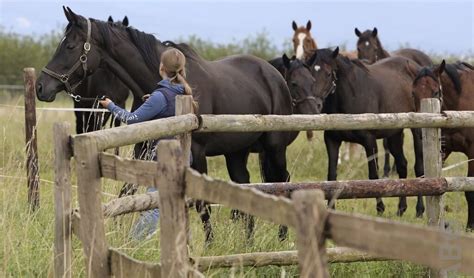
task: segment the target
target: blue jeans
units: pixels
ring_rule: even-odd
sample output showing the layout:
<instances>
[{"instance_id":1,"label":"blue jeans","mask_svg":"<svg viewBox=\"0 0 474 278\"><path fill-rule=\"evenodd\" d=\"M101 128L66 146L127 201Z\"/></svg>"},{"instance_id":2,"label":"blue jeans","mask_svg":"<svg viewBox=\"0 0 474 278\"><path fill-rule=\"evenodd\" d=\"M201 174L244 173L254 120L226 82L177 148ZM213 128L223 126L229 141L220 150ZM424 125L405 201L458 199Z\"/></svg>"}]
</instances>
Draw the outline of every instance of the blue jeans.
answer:
<instances>
[{"instance_id":1,"label":"blue jeans","mask_svg":"<svg viewBox=\"0 0 474 278\"><path fill-rule=\"evenodd\" d=\"M140 213L140 217L136 222L130 232L130 237L135 240L143 240L152 235L156 231L159 220L159 208L146 211ZM148 187L147 192L156 192L157 190L153 187Z\"/></svg>"}]
</instances>

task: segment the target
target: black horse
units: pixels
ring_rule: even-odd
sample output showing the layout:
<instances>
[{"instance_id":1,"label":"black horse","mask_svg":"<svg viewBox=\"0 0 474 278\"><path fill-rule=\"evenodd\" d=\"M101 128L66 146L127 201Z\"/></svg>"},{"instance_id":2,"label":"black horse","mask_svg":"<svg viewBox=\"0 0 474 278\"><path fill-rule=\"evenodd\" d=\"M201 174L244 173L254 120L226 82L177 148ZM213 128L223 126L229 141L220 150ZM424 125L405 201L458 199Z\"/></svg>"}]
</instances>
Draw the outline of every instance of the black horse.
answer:
<instances>
[{"instance_id":1,"label":"black horse","mask_svg":"<svg viewBox=\"0 0 474 278\"><path fill-rule=\"evenodd\" d=\"M324 104L323 112L330 113L358 114L363 113L391 113L415 111L415 104L412 95L412 83L415 76L411 73L417 70L419 66L410 60L402 57L393 57L382 60L372 65L365 66L360 60L351 60L339 54L339 49L334 50L326 49L316 50L308 62L311 66L319 92L331 92ZM378 179L377 166L377 148L376 139L387 138L388 147L391 153L395 158L395 162L399 178L407 178L407 161L403 152L403 129L390 129L388 130L358 130L336 131L325 131L324 138L329 159L328 168L328 180L337 180L337 163L339 148L342 141L347 141L361 144L365 149L368 160L369 179ZM422 150L421 134L418 129L413 129L414 146L416 155L415 172L418 177L423 175ZM400 217L407 209L406 197L401 197L397 213ZM416 208L417 216L421 216L425 210L421 196L419 196ZM382 214L385 208L381 198L377 198L377 211Z\"/></svg>"},{"instance_id":2,"label":"black horse","mask_svg":"<svg viewBox=\"0 0 474 278\"><path fill-rule=\"evenodd\" d=\"M87 19L74 13L69 8L64 10L68 23L64 41L58 48L47 67L52 74L40 74L37 83L37 97L43 101L53 101L58 92L83 79L105 65L129 87L134 95L134 105L146 93L152 92L160 78L159 73L160 55L169 45L178 48L186 55L187 61L188 81L194 89L194 95L199 104L199 114L271 114L288 115L293 113L291 98L286 82L278 72L264 60L249 55L237 55L211 62L203 59L186 44L162 43L153 36L129 27L111 25L94 19ZM297 132L253 132L251 133L198 133L193 135L192 150L193 160L192 167L203 174L207 172L206 156L224 155L230 177L234 182L247 183L251 180L246 165L249 151L263 152L262 163L265 179L270 182L287 181L289 177L286 162L286 148L297 136ZM204 226L206 234L206 242L210 242L213 237L210 220L210 208L205 202L197 202L196 206ZM69 73L69 79L61 81L59 73ZM316 107L311 113L317 113Z\"/></svg>"},{"instance_id":3,"label":"black horse","mask_svg":"<svg viewBox=\"0 0 474 278\"><path fill-rule=\"evenodd\" d=\"M129 90L109 69L99 69L92 75L87 77L82 84L78 86L75 93L83 98L79 101L74 101L74 108L98 108L98 101L91 100L105 94L110 97L120 107L124 108L129 94ZM75 111L76 123L76 133L80 134L84 132L89 132L101 129L106 123L110 117L110 113L106 113L82 111ZM109 15L108 22L110 24L120 24L124 26L128 26L129 22L126 15L122 21L114 22L112 17ZM120 121L115 119L112 124L115 126L120 126Z\"/></svg>"}]
</instances>

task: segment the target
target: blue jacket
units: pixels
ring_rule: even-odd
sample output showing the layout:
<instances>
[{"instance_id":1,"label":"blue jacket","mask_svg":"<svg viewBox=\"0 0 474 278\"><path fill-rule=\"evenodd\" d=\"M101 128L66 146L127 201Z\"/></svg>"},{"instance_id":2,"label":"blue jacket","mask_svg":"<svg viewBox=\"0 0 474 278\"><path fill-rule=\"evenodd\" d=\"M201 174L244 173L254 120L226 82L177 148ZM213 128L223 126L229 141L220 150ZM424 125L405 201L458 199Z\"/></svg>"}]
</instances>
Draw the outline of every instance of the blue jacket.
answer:
<instances>
[{"instance_id":1,"label":"blue jacket","mask_svg":"<svg viewBox=\"0 0 474 278\"><path fill-rule=\"evenodd\" d=\"M115 117L128 124L132 124L146 121L174 116L175 114L175 96L184 94L184 86L179 84L172 84L168 79L164 79L159 82L157 88L150 96L138 109L133 112L130 112L117 106L113 102L109 104L107 108Z\"/></svg>"}]
</instances>

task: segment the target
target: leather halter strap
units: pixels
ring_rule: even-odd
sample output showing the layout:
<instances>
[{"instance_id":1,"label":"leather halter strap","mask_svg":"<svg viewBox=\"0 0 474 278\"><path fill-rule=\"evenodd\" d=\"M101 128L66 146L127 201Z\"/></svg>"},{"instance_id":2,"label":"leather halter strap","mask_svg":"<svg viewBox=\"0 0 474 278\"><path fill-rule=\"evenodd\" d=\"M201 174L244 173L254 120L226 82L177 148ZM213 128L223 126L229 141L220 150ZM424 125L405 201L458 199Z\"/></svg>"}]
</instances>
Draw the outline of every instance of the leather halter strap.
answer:
<instances>
[{"instance_id":1,"label":"leather halter strap","mask_svg":"<svg viewBox=\"0 0 474 278\"><path fill-rule=\"evenodd\" d=\"M86 99L74 94L76 89L87 77L87 55L91 48L90 39L91 41L91 24L90 20L86 17L87 25L87 35L85 43L83 45L83 51L81 55L78 60L67 73L63 74L58 73L45 67L41 71L45 73L58 80L65 85L67 94L73 98L77 102L81 101ZM81 80L74 84L70 84L69 80L70 76L82 65L83 72L83 76Z\"/></svg>"}]
</instances>

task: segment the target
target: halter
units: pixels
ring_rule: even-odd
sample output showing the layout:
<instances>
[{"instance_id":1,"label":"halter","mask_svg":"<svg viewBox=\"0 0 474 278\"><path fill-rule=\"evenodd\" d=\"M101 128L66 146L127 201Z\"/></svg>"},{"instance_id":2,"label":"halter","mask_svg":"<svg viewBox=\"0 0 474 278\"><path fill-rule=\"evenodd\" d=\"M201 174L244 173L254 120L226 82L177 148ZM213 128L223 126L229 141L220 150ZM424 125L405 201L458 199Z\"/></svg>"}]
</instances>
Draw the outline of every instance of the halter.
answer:
<instances>
[{"instance_id":1,"label":"halter","mask_svg":"<svg viewBox=\"0 0 474 278\"><path fill-rule=\"evenodd\" d=\"M331 79L332 77L331 83L331 87L327 90L323 96L323 97L327 97L328 95L333 94L336 90L337 85L336 84L337 78L335 70L333 70L331 74Z\"/></svg>"},{"instance_id":2,"label":"halter","mask_svg":"<svg viewBox=\"0 0 474 278\"><path fill-rule=\"evenodd\" d=\"M76 89L87 77L87 55L91 48L90 40L91 38L91 24L90 20L86 17L87 23L87 35L85 43L83 45L83 52L76 63L72 67L66 74L60 74L53 71L45 67L41 70L45 73L58 80L65 85L66 89L66 93L77 102L79 102L82 100L94 100L98 98L84 98L79 95L74 94ZM81 66L84 74L81 80L79 80L76 84L70 85L69 80L70 76Z\"/></svg>"}]
</instances>

